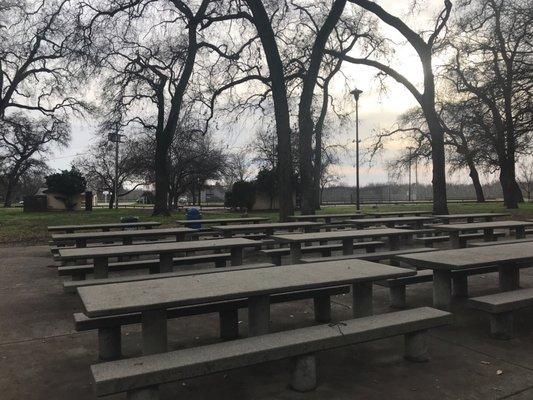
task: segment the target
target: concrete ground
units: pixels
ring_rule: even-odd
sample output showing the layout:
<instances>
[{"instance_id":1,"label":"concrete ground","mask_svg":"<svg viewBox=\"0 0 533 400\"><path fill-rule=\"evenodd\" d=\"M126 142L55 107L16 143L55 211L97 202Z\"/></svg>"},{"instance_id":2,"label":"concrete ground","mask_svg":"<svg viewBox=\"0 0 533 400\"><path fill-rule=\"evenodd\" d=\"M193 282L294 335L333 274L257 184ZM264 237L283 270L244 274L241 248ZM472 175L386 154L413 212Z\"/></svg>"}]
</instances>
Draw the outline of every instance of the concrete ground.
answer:
<instances>
[{"instance_id":1,"label":"concrete ground","mask_svg":"<svg viewBox=\"0 0 533 400\"><path fill-rule=\"evenodd\" d=\"M403 338L394 338L325 352L319 355L319 388L313 392L302 394L287 389L289 361L277 362L186 381L162 387L162 399L273 399L286 400L345 399L386 400L449 399L457 400L484 399L501 399L520 400L533 399L533 309L517 313L515 340L498 341L488 338L488 317L479 312L468 310L462 301L452 305L456 323L452 326L432 331L430 339L431 362L422 364L409 363L402 358ZM81 309L77 296L64 294L46 246L0 248L0 400L63 399L94 399L88 366L97 361L97 332L76 333L73 328L72 314ZM217 314L169 320L169 341L171 350L217 341L218 325ZM312 304L309 300L273 305L271 314L273 330L289 329L313 324ZM490 274L470 278L471 296L497 291L497 276ZM431 284L420 284L408 289L408 302L411 307L431 305ZM123 344L125 356L140 355L140 334L138 325L123 329ZM333 315L336 320L350 319L350 295L334 297ZM375 313L389 312L387 290L375 287ZM533 270L521 270L522 286L533 286ZM241 331L246 334L246 312L241 310ZM119 400L126 396L114 396Z\"/></svg>"}]
</instances>

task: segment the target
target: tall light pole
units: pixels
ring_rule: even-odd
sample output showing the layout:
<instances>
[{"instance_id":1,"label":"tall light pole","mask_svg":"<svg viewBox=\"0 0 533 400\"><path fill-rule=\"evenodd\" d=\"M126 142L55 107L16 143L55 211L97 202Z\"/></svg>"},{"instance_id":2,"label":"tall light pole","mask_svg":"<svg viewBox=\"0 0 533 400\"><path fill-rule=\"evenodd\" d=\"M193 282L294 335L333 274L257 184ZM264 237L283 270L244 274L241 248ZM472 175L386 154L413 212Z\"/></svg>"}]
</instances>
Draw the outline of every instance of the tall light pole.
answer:
<instances>
[{"instance_id":1,"label":"tall light pole","mask_svg":"<svg viewBox=\"0 0 533 400\"><path fill-rule=\"evenodd\" d=\"M118 209L118 179L119 173L118 169L119 161L119 145L121 137L124 136L117 133L113 132L108 134L108 141L115 142L115 158L114 191L114 195L115 209Z\"/></svg>"},{"instance_id":2,"label":"tall light pole","mask_svg":"<svg viewBox=\"0 0 533 400\"><path fill-rule=\"evenodd\" d=\"M362 91L356 88L350 92L354 96L356 104L356 209L360 211L360 189L359 168L359 126L358 105L359 97Z\"/></svg>"},{"instance_id":3,"label":"tall light pole","mask_svg":"<svg viewBox=\"0 0 533 400\"><path fill-rule=\"evenodd\" d=\"M412 147L408 147L409 153L409 158L408 163L409 161L409 166L408 189L408 201L411 202L412 198L411 190L412 188L411 169L412 163L412 152L413 148Z\"/></svg>"}]
</instances>

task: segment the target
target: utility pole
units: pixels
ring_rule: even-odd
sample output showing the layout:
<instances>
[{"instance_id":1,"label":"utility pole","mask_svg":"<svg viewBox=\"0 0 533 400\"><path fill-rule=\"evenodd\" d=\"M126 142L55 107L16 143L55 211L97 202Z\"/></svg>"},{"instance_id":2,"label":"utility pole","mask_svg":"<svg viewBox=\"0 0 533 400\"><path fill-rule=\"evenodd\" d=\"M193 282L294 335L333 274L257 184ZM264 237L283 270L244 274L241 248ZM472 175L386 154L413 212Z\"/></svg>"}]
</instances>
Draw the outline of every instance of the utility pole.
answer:
<instances>
[{"instance_id":1,"label":"utility pole","mask_svg":"<svg viewBox=\"0 0 533 400\"><path fill-rule=\"evenodd\" d=\"M360 188L359 161L359 126L358 105L359 97L362 91L356 88L350 92L354 96L356 104L356 209L360 211Z\"/></svg>"},{"instance_id":2,"label":"utility pole","mask_svg":"<svg viewBox=\"0 0 533 400\"><path fill-rule=\"evenodd\" d=\"M408 147L409 151L409 166L408 185L408 201L411 202L412 198L411 194L412 184L411 177L411 173L412 159L411 161L412 153L412 147Z\"/></svg>"},{"instance_id":3,"label":"utility pole","mask_svg":"<svg viewBox=\"0 0 533 400\"><path fill-rule=\"evenodd\" d=\"M115 169L114 174L114 195L115 209L118 209L118 188L119 166L119 145L122 136L118 133L114 132L108 134L108 141L115 143L115 161L114 165Z\"/></svg>"}]
</instances>

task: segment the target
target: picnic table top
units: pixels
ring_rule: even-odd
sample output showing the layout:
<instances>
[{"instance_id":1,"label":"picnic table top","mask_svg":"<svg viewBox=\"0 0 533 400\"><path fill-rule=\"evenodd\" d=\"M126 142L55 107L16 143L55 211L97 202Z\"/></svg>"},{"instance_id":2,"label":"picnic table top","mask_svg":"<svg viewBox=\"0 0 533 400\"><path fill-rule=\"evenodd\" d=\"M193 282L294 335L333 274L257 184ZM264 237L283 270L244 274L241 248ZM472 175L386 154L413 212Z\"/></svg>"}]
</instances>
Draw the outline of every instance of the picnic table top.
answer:
<instances>
[{"instance_id":1,"label":"picnic table top","mask_svg":"<svg viewBox=\"0 0 533 400\"><path fill-rule=\"evenodd\" d=\"M257 242L249 239L241 238L229 238L227 239L220 239L195 241L173 242L142 244L118 246L108 246L85 248L81 248L59 249L59 256L63 259L89 258L98 257L108 257L143 254L150 254L173 253L187 251L193 251L231 248L236 247L249 247L256 246Z\"/></svg>"},{"instance_id":2,"label":"picnic table top","mask_svg":"<svg viewBox=\"0 0 533 400\"><path fill-rule=\"evenodd\" d=\"M225 231L250 230L282 229L287 229L305 227L321 226L322 224L317 222L301 221L295 222L288 222L268 223L248 224L226 225L222 225L212 226L212 229L216 230Z\"/></svg>"},{"instance_id":3,"label":"picnic table top","mask_svg":"<svg viewBox=\"0 0 533 400\"><path fill-rule=\"evenodd\" d=\"M471 223L449 224L435 224L430 227L443 231L452 231L475 230L487 229L500 228L509 228L518 227L533 226L533 221L524 221L509 220L505 221L497 221L483 222Z\"/></svg>"},{"instance_id":4,"label":"picnic table top","mask_svg":"<svg viewBox=\"0 0 533 400\"><path fill-rule=\"evenodd\" d=\"M382 228L380 229L350 230L342 230L326 232L315 232L291 234L282 234L272 235L271 237L276 240L286 242L300 242L324 240L339 240L353 238L366 238L370 237L393 236L404 234L411 234L416 231L407 229L389 228Z\"/></svg>"},{"instance_id":5,"label":"picnic table top","mask_svg":"<svg viewBox=\"0 0 533 400\"><path fill-rule=\"evenodd\" d=\"M309 220L313 221L318 219L335 218L346 218L363 216L361 212L362 211L355 211L352 213L346 213L330 214L326 214L304 215L293 215L288 218L290 218L294 220Z\"/></svg>"},{"instance_id":6,"label":"picnic table top","mask_svg":"<svg viewBox=\"0 0 533 400\"><path fill-rule=\"evenodd\" d=\"M396 256L395 259L409 263L420 268L441 269L458 269L485 266L497 264L527 261L533 260L533 243L518 243L514 244L499 245L491 247L475 247L460 249L444 250L425 253L415 253Z\"/></svg>"},{"instance_id":7,"label":"picnic table top","mask_svg":"<svg viewBox=\"0 0 533 400\"><path fill-rule=\"evenodd\" d=\"M183 227L181 228L165 228L159 229L137 230L118 231L100 232L88 232L68 233L52 234L52 239L55 240L82 239L111 238L135 237L158 236L171 235L175 234L195 232L197 230L195 229Z\"/></svg>"},{"instance_id":8,"label":"picnic table top","mask_svg":"<svg viewBox=\"0 0 533 400\"><path fill-rule=\"evenodd\" d=\"M477 218L498 217L502 217L507 216L510 214L502 213L465 213L461 214L457 214L437 215L432 216L437 219L442 219L449 220L458 219Z\"/></svg>"},{"instance_id":9,"label":"picnic table top","mask_svg":"<svg viewBox=\"0 0 533 400\"><path fill-rule=\"evenodd\" d=\"M413 215L432 214L432 211L426 210L427 211L419 210L410 210L406 211L398 211L378 212L380 211L372 212L367 212L363 213L366 215L379 216L392 216Z\"/></svg>"},{"instance_id":10,"label":"picnic table top","mask_svg":"<svg viewBox=\"0 0 533 400\"><path fill-rule=\"evenodd\" d=\"M416 271L360 260L345 260L305 264L292 265L234 271L123 283L82 287L78 290L86 315L92 317L159 309L244 298L260 295L270 295L284 292L347 284L364 281L373 281L413 275Z\"/></svg>"},{"instance_id":11,"label":"picnic table top","mask_svg":"<svg viewBox=\"0 0 533 400\"><path fill-rule=\"evenodd\" d=\"M374 223L379 224L389 222L399 222L399 223L403 222L424 221L431 221L435 218L424 216L405 216L401 217L395 217L373 218L365 218L352 220L348 220L348 222L361 225Z\"/></svg>"},{"instance_id":12,"label":"picnic table top","mask_svg":"<svg viewBox=\"0 0 533 400\"><path fill-rule=\"evenodd\" d=\"M151 221L146 221L142 222L120 223L104 223L96 224L74 225L49 226L46 228L50 231L78 230L103 229L110 228L108 229L115 228L144 227L152 227L161 225L161 222Z\"/></svg>"},{"instance_id":13,"label":"picnic table top","mask_svg":"<svg viewBox=\"0 0 533 400\"><path fill-rule=\"evenodd\" d=\"M179 224L186 225L201 223L204 224L212 224L233 223L237 223L241 222L244 223L264 221L269 221L269 219L264 217L244 217L242 218L220 218L212 219L190 220L179 220L175 221Z\"/></svg>"}]
</instances>

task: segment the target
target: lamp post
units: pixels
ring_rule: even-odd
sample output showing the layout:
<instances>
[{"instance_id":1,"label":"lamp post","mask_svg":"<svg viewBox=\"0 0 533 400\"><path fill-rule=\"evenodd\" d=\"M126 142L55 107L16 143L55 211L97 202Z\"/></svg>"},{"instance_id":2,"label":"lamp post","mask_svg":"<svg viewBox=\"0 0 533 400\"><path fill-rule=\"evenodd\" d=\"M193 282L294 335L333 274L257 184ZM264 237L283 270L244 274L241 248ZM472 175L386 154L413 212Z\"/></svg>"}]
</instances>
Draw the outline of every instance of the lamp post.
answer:
<instances>
[{"instance_id":1,"label":"lamp post","mask_svg":"<svg viewBox=\"0 0 533 400\"><path fill-rule=\"evenodd\" d=\"M360 211L360 189L359 168L359 126L358 105L359 97L362 91L356 88L350 92L354 97L356 104L356 209Z\"/></svg>"},{"instance_id":2,"label":"lamp post","mask_svg":"<svg viewBox=\"0 0 533 400\"><path fill-rule=\"evenodd\" d=\"M123 135L114 132L108 133L108 141L115 143L115 163L114 168L115 166L114 183L114 197L115 209L118 209L118 179L119 173L118 169L119 161L119 143L121 143L121 138Z\"/></svg>"},{"instance_id":3,"label":"lamp post","mask_svg":"<svg viewBox=\"0 0 533 400\"><path fill-rule=\"evenodd\" d=\"M411 202L412 198L412 181L411 177L412 157L412 152L413 148L412 147L408 147L409 153L409 166L408 185L408 201Z\"/></svg>"}]
</instances>

